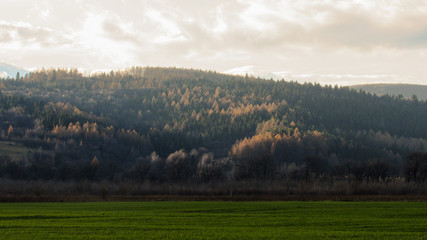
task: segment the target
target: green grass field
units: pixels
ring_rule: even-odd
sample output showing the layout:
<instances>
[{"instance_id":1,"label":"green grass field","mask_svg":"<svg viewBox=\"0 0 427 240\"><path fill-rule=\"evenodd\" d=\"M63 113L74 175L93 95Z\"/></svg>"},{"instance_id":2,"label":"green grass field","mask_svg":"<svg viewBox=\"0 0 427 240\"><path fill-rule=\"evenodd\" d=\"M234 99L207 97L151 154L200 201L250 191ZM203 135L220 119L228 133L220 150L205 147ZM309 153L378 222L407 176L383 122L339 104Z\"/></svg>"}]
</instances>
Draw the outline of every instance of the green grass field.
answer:
<instances>
[{"instance_id":1,"label":"green grass field","mask_svg":"<svg viewBox=\"0 0 427 240\"><path fill-rule=\"evenodd\" d=\"M329 239L427 239L427 202L422 202L98 202L94 203L0 203L0 239L6 239Z\"/></svg>"}]
</instances>

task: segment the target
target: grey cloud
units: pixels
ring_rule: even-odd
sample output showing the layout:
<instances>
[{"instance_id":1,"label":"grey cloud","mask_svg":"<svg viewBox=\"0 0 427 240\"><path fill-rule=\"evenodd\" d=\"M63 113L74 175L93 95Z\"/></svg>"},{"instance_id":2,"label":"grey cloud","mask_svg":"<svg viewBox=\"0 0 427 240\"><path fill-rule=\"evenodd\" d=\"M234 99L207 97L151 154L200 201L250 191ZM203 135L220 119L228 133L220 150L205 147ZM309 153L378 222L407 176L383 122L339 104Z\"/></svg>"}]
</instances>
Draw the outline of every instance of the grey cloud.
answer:
<instances>
[{"instance_id":1,"label":"grey cloud","mask_svg":"<svg viewBox=\"0 0 427 240\"><path fill-rule=\"evenodd\" d=\"M343 48L365 52L377 48L425 48L425 31L427 24L424 11L399 11L392 17L385 19L376 13L375 9L365 8L356 4L346 8L341 8L338 3L332 3L304 1L269 1L267 5L260 1L187 1L179 2L170 0L162 1L125 1L118 3L114 1L82 2L92 12L107 14L100 27L105 37L118 44L129 43L129 56L147 64L157 61L160 63L169 61L173 63L184 62L191 64L209 59L219 59L230 64L236 64L240 61L259 61L254 58L269 56L281 57L287 54L296 54L299 50L302 54L307 49L322 49L326 51L338 51ZM178 37L168 35L167 26L157 19L150 18L149 13L154 10L162 20L170 21L178 30ZM249 11L254 2L266 8L262 11ZM222 21L226 27L218 32L216 28ZM316 19L316 15L325 15L323 20ZM131 29L121 27L131 22ZM259 27L251 25L251 21L261 25ZM158 42L162 37L168 40Z\"/></svg>"},{"instance_id":2,"label":"grey cloud","mask_svg":"<svg viewBox=\"0 0 427 240\"><path fill-rule=\"evenodd\" d=\"M332 49L351 48L358 50L370 50L377 47L396 48L404 48L425 47L427 22L426 13L422 11L417 11L399 14L389 19L383 19L375 13L375 9L366 9L356 5L350 8L336 8L332 5L319 4L309 5L304 8L297 9L297 15L301 17L301 21L291 21L280 16L280 6L277 11L263 15L252 16L254 21L266 26L261 30L247 24L239 17L249 6L250 1L247 5L239 5L242 9L224 9L223 20L228 27L227 31L219 33L212 32L214 22L207 16L201 16L194 22L190 24L183 22L178 19L173 19L180 27L188 39L188 47L197 48L201 50L209 48L236 49L251 51L270 49L275 49L285 46L324 47ZM309 17L316 13L322 13L326 16L326 21L321 22ZM270 11L274 11L274 2L273 6Z\"/></svg>"},{"instance_id":3,"label":"grey cloud","mask_svg":"<svg viewBox=\"0 0 427 240\"><path fill-rule=\"evenodd\" d=\"M136 37L136 33L132 34L126 32L118 25L109 20L108 20L103 23L102 27L108 38L117 41L122 41L129 42L135 44L139 44L142 42Z\"/></svg>"},{"instance_id":4,"label":"grey cloud","mask_svg":"<svg viewBox=\"0 0 427 240\"><path fill-rule=\"evenodd\" d=\"M427 25L427 20L424 15L414 16L406 16L400 17L389 22L384 22L365 12L347 12L336 12L329 23L319 26L312 32L307 33L315 43L330 47L346 47L365 50L369 50L376 47L397 48L404 48L425 47L414 42L408 41L406 39L412 39L412 36L420 36ZM413 26L408 28L408 25Z\"/></svg>"},{"instance_id":5,"label":"grey cloud","mask_svg":"<svg viewBox=\"0 0 427 240\"><path fill-rule=\"evenodd\" d=\"M13 39L12 32L9 27L7 27L0 25L0 42L4 43L11 42Z\"/></svg>"},{"instance_id":6,"label":"grey cloud","mask_svg":"<svg viewBox=\"0 0 427 240\"><path fill-rule=\"evenodd\" d=\"M404 45L408 45L416 47L420 46L422 47L426 47L427 45L427 26L424 31L420 31L413 34L409 36L402 39L401 38L401 43Z\"/></svg>"},{"instance_id":7,"label":"grey cloud","mask_svg":"<svg viewBox=\"0 0 427 240\"><path fill-rule=\"evenodd\" d=\"M24 23L10 23L4 22L0 24L0 32L2 37L0 37L0 42L7 43L15 42L19 42L24 45L33 44L38 44L45 47L49 47L54 45L67 43L67 41L64 37L60 37L53 32L53 30L37 27L33 27L32 25Z\"/></svg>"}]
</instances>

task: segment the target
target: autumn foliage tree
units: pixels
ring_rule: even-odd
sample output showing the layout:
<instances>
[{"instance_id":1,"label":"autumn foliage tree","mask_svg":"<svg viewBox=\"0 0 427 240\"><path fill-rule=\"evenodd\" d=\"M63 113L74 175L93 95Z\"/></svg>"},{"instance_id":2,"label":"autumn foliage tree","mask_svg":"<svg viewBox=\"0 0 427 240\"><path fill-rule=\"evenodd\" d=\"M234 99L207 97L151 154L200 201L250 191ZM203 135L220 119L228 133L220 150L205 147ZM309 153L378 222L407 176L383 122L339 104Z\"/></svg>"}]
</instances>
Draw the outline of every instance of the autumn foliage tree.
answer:
<instances>
[{"instance_id":1,"label":"autumn foliage tree","mask_svg":"<svg viewBox=\"0 0 427 240\"><path fill-rule=\"evenodd\" d=\"M274 139L269 133L264 135L257 135L251 138L246 138L242 140L237 142L232 148L229 155L233 168L234 174L237 179L257 179L261 180L270 178L274 177L274 172L276 167L276 163L272 156L273 156L273 145Z\"/></svg>"}]
</instances>

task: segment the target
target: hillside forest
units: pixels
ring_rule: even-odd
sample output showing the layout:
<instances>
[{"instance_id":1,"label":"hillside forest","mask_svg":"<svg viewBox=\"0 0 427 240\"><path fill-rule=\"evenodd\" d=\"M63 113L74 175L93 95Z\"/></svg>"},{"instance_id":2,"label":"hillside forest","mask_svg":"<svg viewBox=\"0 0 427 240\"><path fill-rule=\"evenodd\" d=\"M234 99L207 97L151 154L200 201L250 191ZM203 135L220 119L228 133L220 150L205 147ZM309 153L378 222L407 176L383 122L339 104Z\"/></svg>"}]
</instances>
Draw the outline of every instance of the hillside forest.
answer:
<instances>
[{"instance_id":1,"label":"hillside forest","mask_svg":"<svg viewBox=\"0 0 427 240\"><path fill-rule=\"evenodd\" d=\"M0 79L0 178L4 180L65 182L74 181L122 183L126 182L151 184L212 185L243 182L257 184L271 182L277 184L322 183L330 187L338 182L350 184L375 184L380 183L423 184L427 177L427 102L414 97L410 99L385 95L381 96L345 87L304 84L284 80L276 81L246 76L227 75L211 71L171 68L134 67L121 71L114 71L86 76L74 69L41 69L20 77Z\"/></svg>"}]
</instances>

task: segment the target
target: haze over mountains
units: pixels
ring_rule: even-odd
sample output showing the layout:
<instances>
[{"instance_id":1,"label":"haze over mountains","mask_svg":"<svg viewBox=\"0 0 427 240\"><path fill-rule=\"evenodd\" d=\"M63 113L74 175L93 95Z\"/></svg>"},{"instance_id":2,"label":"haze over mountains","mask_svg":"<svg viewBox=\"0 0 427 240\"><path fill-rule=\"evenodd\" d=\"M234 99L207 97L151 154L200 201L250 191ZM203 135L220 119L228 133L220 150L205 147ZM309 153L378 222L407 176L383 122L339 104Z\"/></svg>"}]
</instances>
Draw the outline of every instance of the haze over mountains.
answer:
<instances>
[{"instance_id":1,"label":"haze over mountains","mask_svg":"<svg viewBox=\"0 0 427 240\"><path fill-rule=\"evenodd\" d=\"M9 77L11 78L15 78L17 73L19 72L21 76L23 76L28 73L28 71L24 69L7 63L1 62L0 63L0 78L5 78Z\"/></svg>"},{"instance_id":2,"label":"haze over mountains","mask_svg":"<svg viewBox=\"0 0 427 240\"><path fill-rule=\"evenodd\" d=\"M366 84L362 85L354 85L349 88L355 89L359 89L373 94L382 95L390 95L397 96L402 95L403 97L408 99L413 97L415 95L420 100L427 100L427 85L405 84Z\"/></svg>"}]
</instances>

